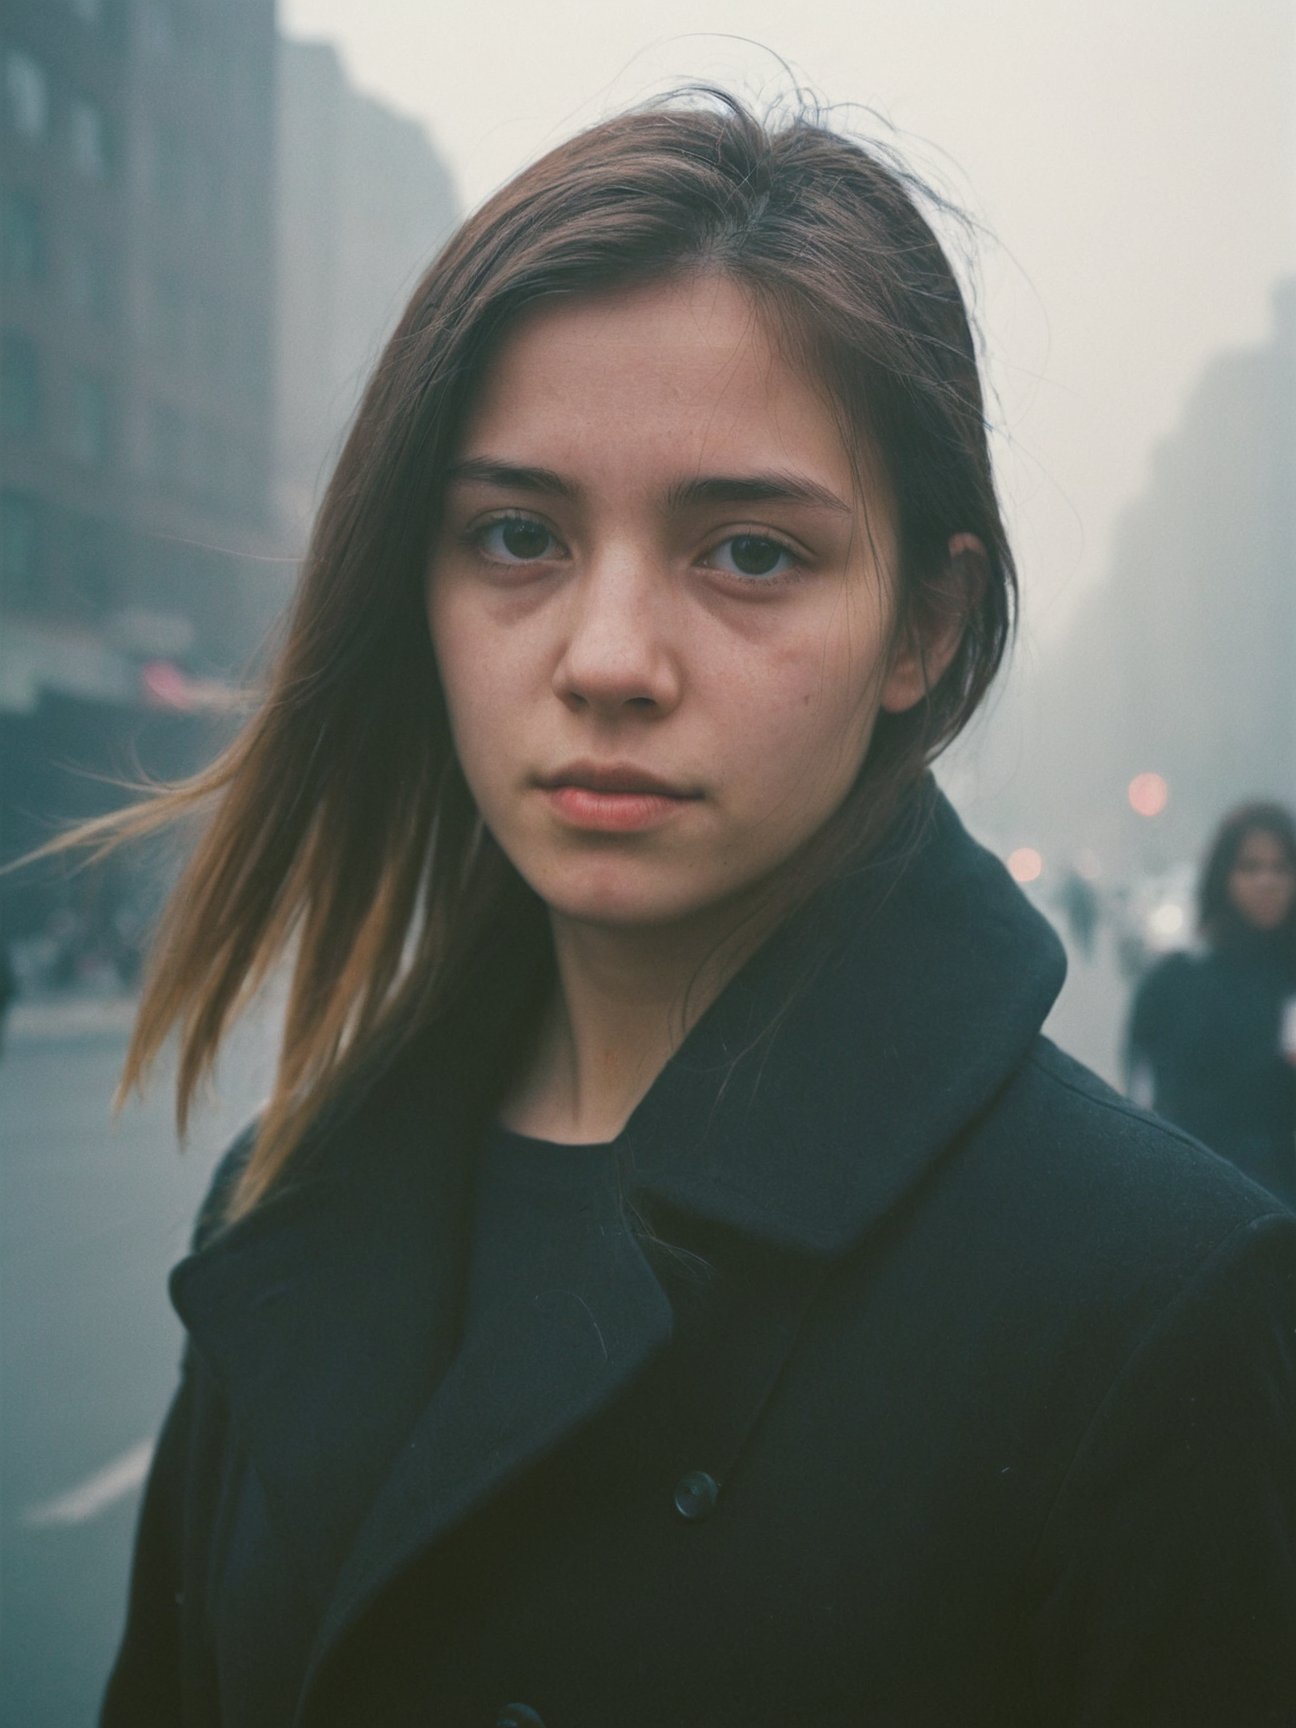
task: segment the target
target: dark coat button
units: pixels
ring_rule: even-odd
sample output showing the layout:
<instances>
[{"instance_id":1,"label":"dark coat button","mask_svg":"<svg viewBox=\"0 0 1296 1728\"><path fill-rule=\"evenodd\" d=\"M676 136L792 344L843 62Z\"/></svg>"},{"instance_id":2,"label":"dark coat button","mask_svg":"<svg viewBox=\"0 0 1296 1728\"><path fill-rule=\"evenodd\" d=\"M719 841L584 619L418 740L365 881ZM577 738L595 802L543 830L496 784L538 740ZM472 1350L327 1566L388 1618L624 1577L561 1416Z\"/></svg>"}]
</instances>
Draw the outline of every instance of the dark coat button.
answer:
<instances>
[{"instance_id":1,"label":"dark coat button","mask_svg":"<svg viewBox=\"0 0 1296 1728\"><path fill-rule=\"evenodd\" d=\"M718 1499L719 1489L715 1480L705 1471L691 1471L681 1478L674 1491L674 1504L680 1516L689 1521L697 1521L707 1518L714 1510Z\"/></svg>"},{"instance_id":2,"label":"dark coat button","mask_svg":"<svg viewBox=\"0 0 1296 1728\"><path fill-rule=\"evenodd\" d=\"M543 1720L535 1710L523 1703L511 1703L503 1706L497 1715L495 1728L545 1728Z\"/></svg>"}]
</instances>

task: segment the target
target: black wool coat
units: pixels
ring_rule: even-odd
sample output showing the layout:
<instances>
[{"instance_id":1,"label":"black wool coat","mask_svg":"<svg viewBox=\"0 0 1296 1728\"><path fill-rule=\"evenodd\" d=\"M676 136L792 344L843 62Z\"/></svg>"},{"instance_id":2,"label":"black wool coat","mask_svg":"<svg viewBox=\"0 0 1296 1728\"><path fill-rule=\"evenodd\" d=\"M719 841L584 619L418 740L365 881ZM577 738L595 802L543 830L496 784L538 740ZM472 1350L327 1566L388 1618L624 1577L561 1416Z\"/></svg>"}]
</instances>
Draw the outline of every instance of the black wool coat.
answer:
<instances>
[{"instance_id":1,"label":"black wool coat","mask_svg":"<svg viewBox=\"0 0 1296 1728\"><path fill-rule=\"evenodd\" d=\"M202 1241L171 1281L191 1342L141 1513L128 1622L104 1708L104 1728L1119 1728L1273 1728L1296 1721L1296 1221L1212 1153L1126 1103L1038 1034L1064 970L1056 938L941 802L926 845L884 900L842 884L813 909L826 960L802 982L812 924L794 918L746 965L669 1062L621 1136L635 1231L602 1217L572 1254L580 1300L518 1280L501 1291L493 1349L458 1348L472 1141L433 1051L397 1070L327 1136L301 1178L247 1219Z\"/></svg>"}]
</instances>

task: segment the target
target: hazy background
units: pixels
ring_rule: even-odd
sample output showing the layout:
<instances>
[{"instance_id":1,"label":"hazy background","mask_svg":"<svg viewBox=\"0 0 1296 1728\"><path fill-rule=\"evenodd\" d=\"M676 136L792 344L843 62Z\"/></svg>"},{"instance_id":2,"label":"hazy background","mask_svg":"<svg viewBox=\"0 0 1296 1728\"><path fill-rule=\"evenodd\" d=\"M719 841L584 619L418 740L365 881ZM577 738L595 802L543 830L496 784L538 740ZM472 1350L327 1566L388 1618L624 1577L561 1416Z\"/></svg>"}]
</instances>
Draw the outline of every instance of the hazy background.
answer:
<instances>
[{"instance_id":1,"label":"hazy background","mask_svg":"<svg viewBox=\"0 0 1296 1728\"><path fill-rule=\"evenodd\" d=\"M397 0L282 0L285 30L340 43L358 86L422 121L444 152L466 205L474 205L533 156L604 113L690 79L710 79L761 99L787 92L791 76L858 130L893 137L919 167L985 225L991 238L981 257L981 316L1002 414L1001 469L1030 589L1029 629L1045 639L1062 628L1080 591L1104 572L1116 513L1146 482L1152 446L1176 424L1197 374L1217 351L1262 341L1270 328L1270 289L1296 266L1296 15L1289 0L1141 0L1134 6L1116 1L830 0L808 7L777 0L617 0L608 6L484 4L448 9Z\"/></svg>"},{"instance_id":2,"label":"hazy background","mask_svg":"<svg viewBox=\"0 0 1296 1728\"><path fill-rule=\"evenodd\" d=\"M0 0L0 861L119 799L122 775L185 773L230 732L235 697L286 600L316 499L368 368L414 279L457 219L523 164L578 126L688 80L717 81L761 104L805 87L841 125L894 144L981 229L976 258L950 230L985 339L999 475L1023 577L1022 639L991 713L941 771L971 825L1063 929L1073 965L1049 1030L1112 1079L1130 982L1158 949L1192 940L1192 865L1222 808L1248 795L1296 796L1296 5L1286 0L995 0L774 4L769 0L480 1L458 7L372 0ZM0 1728L71 1728L89 1721L119 1629L132 1524L180 1342L164 1293L213 1157L267 1086L274 1017L237 1038L184 1162L177 1158L165 1087L110 1126L106 1104L125 1046L142 948L175 855L157 849L94 874L53 867L0 878L0 921L19 983L0 1068Z\"/></svg>"}]
</instances>

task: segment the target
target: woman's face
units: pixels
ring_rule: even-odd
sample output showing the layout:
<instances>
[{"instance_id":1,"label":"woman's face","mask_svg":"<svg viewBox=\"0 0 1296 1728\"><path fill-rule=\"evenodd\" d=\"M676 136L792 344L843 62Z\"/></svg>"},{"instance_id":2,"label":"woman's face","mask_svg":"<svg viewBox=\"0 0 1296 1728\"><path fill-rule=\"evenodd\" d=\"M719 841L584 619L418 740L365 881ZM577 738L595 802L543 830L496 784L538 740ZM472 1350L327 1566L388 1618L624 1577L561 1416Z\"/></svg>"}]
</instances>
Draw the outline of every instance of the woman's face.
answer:
<instances>
[{"instance_id":1,"label":"woman's face","mask_svg":"<svg viewBox=\"0 0 1296 1728\"><path fill-rule=\"evenodd\" d=\"M1283 924L1296 900L1296 865L1278 837L1265 829L1249 830L1243 837L1228 878L1228 896L1235 909L1251 927L1266 931L1276 929Z\"/></svg>"},{"instance_id":2,"label":"woman's face","mask_svg":"<svg viewBox=\"0 0 1296 1728\"><path fill-rule=\"evenodd\" d=\"M887 509L860 505L853 466L823 395L782 357L743 291L715 277L607 293L537 310L510 333L485 375L452 469L428 581L429 620L459 759L484 820L517 869L557 916L605 926L660 926L716 910L769 877L840 805L863 759L879 706L908 707L923 691L914 657L888 661L896 544Z\"/></svg>"}]
</instances>

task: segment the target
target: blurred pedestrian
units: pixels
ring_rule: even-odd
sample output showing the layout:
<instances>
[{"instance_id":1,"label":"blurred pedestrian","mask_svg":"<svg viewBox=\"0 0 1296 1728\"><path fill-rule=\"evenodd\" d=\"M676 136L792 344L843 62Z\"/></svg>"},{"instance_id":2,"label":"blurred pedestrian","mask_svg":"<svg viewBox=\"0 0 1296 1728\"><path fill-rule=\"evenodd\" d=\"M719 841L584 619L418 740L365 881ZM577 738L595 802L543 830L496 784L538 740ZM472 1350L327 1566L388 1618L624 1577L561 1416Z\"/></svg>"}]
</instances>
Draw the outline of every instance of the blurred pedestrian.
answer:
<instances>
[{"instance_id":1,"label":"blurred pedestrian","mask_svg":"<svg viewBox=\"0 0 1296 1728\"><path fill-rule=\"evenodd\" d=\"M18 982L7 943L0 936L0 1053L3 1052L5 1024L10 1007L18 992Z\"/></svg>"},{"instance_id":2,"label":"blurred pedestrian","mask_svg":"<svg viewBox=\"0 0 1296 1728\"><path fill-rule=\"evenodd\" d=\"M1126 1052L1127 1079L1133 1089L1150 1080L1152 1107L1221 1154L1280 1198L1296 1206L1296 823L1285 807L1259 801L1242 806L1223 820L1210 846L1200 878L1197 920L1205 951L1169 955L1148 972L1136 991L1128 1024Z\"/></svg>"},{"instance_id":3,"label":"blurred pedestrian","mask_svg":"<svg viewBox=\"0 0 1296 1728\"><path fill-rule=\"evenodd\" d=\"M1064 876L1057 898L1075 946L1086 960L1092 958L1101 912L1100 900L1093 882L1076 867L1071 865Z\"/></svg>"}]
</instances>

